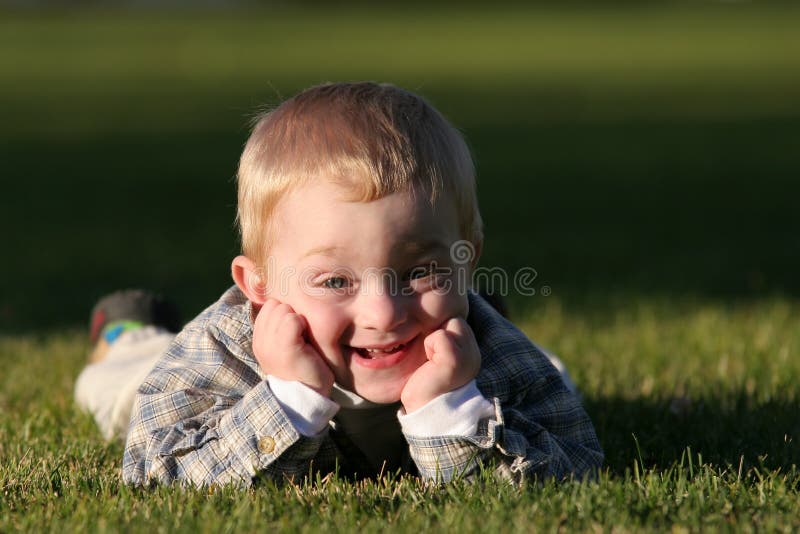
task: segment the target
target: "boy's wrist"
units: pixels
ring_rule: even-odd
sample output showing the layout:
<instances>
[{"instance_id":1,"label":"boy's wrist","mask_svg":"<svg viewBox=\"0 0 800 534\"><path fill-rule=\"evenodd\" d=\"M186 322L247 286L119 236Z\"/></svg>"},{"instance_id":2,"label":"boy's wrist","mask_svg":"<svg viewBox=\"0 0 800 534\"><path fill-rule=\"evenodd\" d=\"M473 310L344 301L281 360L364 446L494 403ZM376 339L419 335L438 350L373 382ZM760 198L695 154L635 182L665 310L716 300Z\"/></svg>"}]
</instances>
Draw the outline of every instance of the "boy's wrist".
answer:
<instances>
[{"instance_id":1,"label":"boy's wrist","mask_svg":"<svg viewBox=\"0 0 800 534\"><path fill-rule=\"evenodd\" d=\"M401 394L401 403L403 412L407 414L411 414L436 401L463 389L475 382L474 377L469 379L464 383L460 381L455 383L462 385L447 387L448 386L426 388L422 391L416 391L412 394L406 389Z\"/></svg>"},{"instance_id":2,"label":"boy's wrist","mask_svg":"<svg viewBox=\"0 0 800 534\"><path fill-rule=\"evenodd\" d=\"M479 420L494 416L495 412L493 404L483 396L476 386L475 379L463 386L438 396L412 412L403 407L398 413L398 417L403 433L408 436L429 437L448 435L467 436L476 434Z\"/></svg>"},{"instance_id":3,"label":"boy's wrist","mask_svg":"<svg viewBox=\"0 0 800 534\"><path fill-rule=\"evenodd\" d=\"M285 380L269 375L267 381L276 399L286 413L290 421L300 434L308 437L316 435L323 431L339 409L339 405L315 389L308 386L299 381Z\"/></svg>"}]
</instances>

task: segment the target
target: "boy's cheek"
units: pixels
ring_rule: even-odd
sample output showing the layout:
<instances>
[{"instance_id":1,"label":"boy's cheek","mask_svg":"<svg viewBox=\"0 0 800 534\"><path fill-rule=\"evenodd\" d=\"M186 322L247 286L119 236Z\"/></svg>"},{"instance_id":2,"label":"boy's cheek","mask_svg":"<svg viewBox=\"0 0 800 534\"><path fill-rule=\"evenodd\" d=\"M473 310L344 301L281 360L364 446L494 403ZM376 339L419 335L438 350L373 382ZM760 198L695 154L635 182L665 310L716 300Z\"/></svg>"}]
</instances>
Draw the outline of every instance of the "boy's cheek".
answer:
<instances>
[{"instance_id":1,"label":"boy's cheek","mask_svg":"<svg viewBox=\"0 0 800 534\"><path fill-rule=\"evenodd\" d=\"M449 319L455 317L460 317L466 319L468 312L468 300L466 294L461 295L453 291L443 294L432 291L422 296L421 304L422 309L433 325L437 326Z\"/></svg>"},{"instance_id":2,"label":"boy's cheek","mask_svg":"<svg viewBox=\"0 0 800 534\"><path fill-rule=\"evenodd\" d=\"M455 270L447 279L438 291L435 291L443 302L446 308L441 314L446 315L445 319L456 317L460 317L466 319L469 309L467 291L469 284L471 273L469 269L464 266L457 266Z\"/></svg>"},{"instance_id":3,"label":"boy's cheek","mask_svg":"<svg viewBox=\"0 0 800 534\"><path fill-rule=\"evenodd\" d=\"M339 322L336 313L325 313L319 306L315 309L312 305L311 307L304 307L302 311L297 312L304 317L308 326L306 333L307 339L322 356L327 360L329 359L329 353L338 349L341 335Z\"/></svg>"}]
</instances>

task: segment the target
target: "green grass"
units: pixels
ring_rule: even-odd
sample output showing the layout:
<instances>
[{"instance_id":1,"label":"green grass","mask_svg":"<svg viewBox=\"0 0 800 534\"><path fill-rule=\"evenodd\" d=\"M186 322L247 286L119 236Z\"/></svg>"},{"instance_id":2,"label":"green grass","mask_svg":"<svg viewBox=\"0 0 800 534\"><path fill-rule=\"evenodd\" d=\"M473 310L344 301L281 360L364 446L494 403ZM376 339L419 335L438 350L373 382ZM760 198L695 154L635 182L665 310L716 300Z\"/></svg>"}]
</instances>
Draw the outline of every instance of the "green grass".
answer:
<instances>
[{"instance_id":1,"label":"green grass","mask_svg":"<svg viewBox=\"0 0 800 534\"><path fill-rule=\"evenodd\" d=\"M0 18L0 160L3 164L0 204L0 369L0 532L23 530L235 531L280 528L302 530L406 529L493 530L510 529L794 531L800 527L800 398L799 221L795 213L800 181L800 10L789 3L686 3L605 7L413 8L389 11L282 9L244 12L87 11L3 12ZM581 390L607 456L606 470L596 482L510 488L487 480L476 486L425 487L410 478L351 483L333 479L296 487L205 493L162 488L146 493L119 485L121 445L103 443L89 418L74 408L71 388L88 349L83 326L94 299L107 291L136 284L173 294L191 317L229 286L228 263L236 251L234 170L252 111L319 80L384 79L420 91L465 131L476 157L487 240L482 265L537 269L536 297L509 296L514 318L534 340L562 356Z\"/></svg>"},{"instance_id":2,"label":"green grass","mask_svg":"<svg viewBox=\"0 0 800 534\"><path fill-rule=\"evenodd\" d=\"M305 531L366 529L375 532L387 526L410 531L431 528L474 530L535 527L576 530L701 528L789 532L800 527L800 460L797 381L800 376L800 361L793 357L800 347L800 310L795 302L773 301L730 308L698 303L676 307L644 303L621 308L611 318L565 312L559 301L552 300L522 324L527 333L564 356L578 381L608 457L605 471L595 482L513 488L488 480L476 486L458 484L443 488L427 487L409 478L350 483L335 478L283 489L268 484L249 491L202 492L161 488L154 491L133 490L120 485L121 446L102 443L89 417L77 411L71 403L72 380L82 364L87 345L83 332L0 338L0 355L4 364L0 413L0 530L76 530L182 530L229 531L280 528Z\"/></svg>"}]
</instances>

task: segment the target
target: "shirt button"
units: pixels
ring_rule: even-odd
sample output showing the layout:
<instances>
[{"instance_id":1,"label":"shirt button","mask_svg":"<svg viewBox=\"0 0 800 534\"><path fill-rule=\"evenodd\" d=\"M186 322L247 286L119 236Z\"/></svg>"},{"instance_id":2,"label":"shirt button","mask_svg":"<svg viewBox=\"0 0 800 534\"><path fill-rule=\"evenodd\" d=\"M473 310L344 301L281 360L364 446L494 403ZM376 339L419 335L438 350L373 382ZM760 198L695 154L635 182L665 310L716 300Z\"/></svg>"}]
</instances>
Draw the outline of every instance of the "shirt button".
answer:
<instances>
[{"instance_id":1,"label":"shirt button","mask_svg":"<svg viewBox=\"0 0 800 534\"><path fill-rule=\"evenodd\" d=\"M258 448L261 453L265 454L270 453L274 450L275 446L275 442L273 438L269 436L266 436L259 439L258 444Z\"/></svg>"}]
</instances>

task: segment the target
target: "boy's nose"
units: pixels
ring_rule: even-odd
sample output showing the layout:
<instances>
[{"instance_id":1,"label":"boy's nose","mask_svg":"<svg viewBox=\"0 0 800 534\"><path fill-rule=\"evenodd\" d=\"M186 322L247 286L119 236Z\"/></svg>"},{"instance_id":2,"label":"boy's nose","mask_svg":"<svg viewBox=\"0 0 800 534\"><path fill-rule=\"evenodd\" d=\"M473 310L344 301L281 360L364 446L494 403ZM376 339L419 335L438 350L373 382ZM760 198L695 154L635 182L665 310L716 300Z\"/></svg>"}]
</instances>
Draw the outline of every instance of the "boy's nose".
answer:
<instances>
[{"instance_id":1,"label":"boy's nose","mask_svg":"<svg viewBox=\"0 0 800 534\"><path fill-rule=\"evenodd\" d=\"M385 332L392 331L402 324L407 320L407 307L402 295L394 295L384 291L368 293L359 296L357 325L362 328L379 330Z\"/></svg>"}]
</instances>

